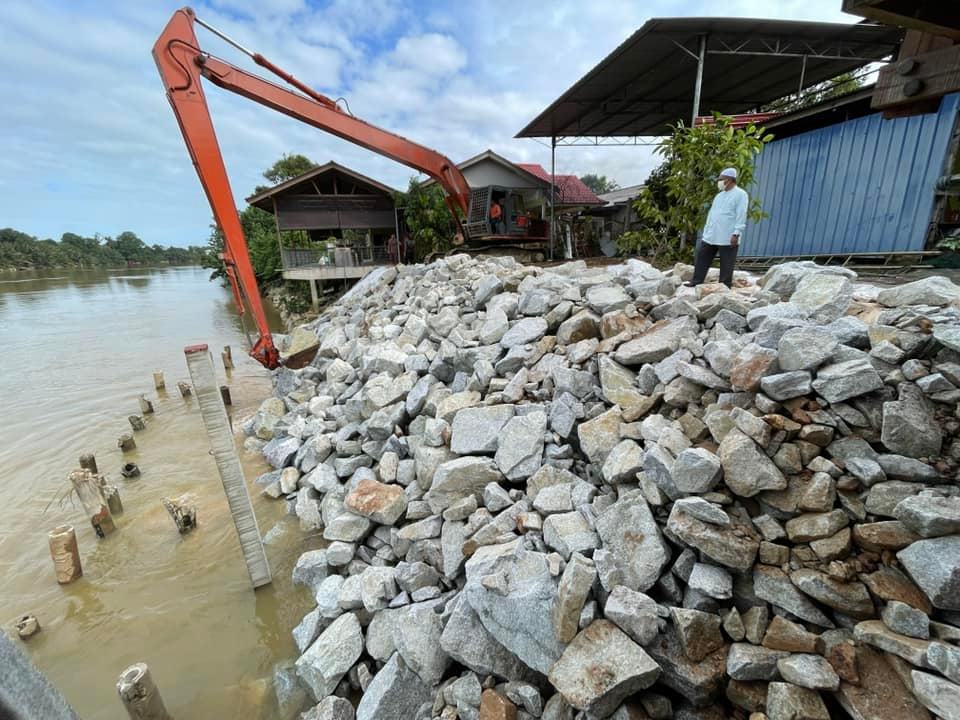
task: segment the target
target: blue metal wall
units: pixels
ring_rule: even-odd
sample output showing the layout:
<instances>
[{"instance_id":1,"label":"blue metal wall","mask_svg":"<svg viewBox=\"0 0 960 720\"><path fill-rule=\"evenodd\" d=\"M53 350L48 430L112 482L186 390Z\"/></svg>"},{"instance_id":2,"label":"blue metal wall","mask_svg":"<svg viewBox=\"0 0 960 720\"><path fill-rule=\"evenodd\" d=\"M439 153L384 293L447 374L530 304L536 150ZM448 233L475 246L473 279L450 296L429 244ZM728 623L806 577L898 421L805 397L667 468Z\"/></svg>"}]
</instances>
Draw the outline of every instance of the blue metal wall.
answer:
<instances>
[{"instance_id":1,"label":"blue metal wall","mask_svg":"<svg viewBox=\"0 0 960 720\"><path fill-rule=\"evenodd\" d=\"M749 223L740 252L747 256L774 256L858 252L922 251L934 203L934 181L945 172L946 155L960 102L960 93L944 97L937 113L885 120L877 113L769 143L759 157L751 193L756 193L769 217L755 224Z\"/></svg>"}]
</instances>

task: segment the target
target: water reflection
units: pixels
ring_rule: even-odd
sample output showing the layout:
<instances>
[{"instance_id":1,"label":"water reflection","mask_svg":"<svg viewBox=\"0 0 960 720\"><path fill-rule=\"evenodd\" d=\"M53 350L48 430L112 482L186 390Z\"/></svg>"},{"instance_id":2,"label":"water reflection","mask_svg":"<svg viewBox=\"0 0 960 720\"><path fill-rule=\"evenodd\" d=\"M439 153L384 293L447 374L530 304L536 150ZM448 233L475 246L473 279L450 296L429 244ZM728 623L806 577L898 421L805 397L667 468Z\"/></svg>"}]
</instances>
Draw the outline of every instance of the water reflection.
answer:
<instances>
[{"instance_id":1,"label":"water reflection","mask_svg":"<svg viewBox=\"0 0 960 720\"><path fill-rule=\"evenodd\" d=\"M122 277L116 278L117 281L123 284L136 289L146 289L149 285L151 281L151 278L143 276L137 276L135 277Z\"/></svg>"}]
</instances>

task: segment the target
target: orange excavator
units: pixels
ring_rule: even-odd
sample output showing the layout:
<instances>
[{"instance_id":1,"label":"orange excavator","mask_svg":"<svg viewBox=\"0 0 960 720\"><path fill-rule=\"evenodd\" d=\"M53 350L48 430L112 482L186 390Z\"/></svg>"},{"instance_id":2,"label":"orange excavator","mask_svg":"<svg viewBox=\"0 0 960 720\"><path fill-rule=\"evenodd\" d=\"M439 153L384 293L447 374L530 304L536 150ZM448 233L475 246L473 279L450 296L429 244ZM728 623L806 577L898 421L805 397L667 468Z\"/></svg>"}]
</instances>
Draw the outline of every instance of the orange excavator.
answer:
<instances>
[{"instance_id":1,"label":"orange excavator","mask_svg":"<svg viewBox=\"0 0 960 720\"><path fill-rule=\"evenodd\" d=\"M220 31L199 19L191 8L183 8L175 12L153 47L152 53L194 165L224 239L224 248L221 256L240 313L244 314L244 299L250 307L260 337L253 345L249 355L268 368L301 367L310 361L315 353L315 346L282 360L270 334L232 192L200 79L204 78L217 86L397 161L429 176L444 189L446 201L456 221L461 237L468 237L459 221L462 216L469 222L477 218L485 222L490 200L490 188L480 188L472 192L463 175L453 162L438 152L365 122L342 110L335 101L315 91L259 54L247 49ZM265 79L211 55L200 48L195 31L195 24L199 24L248 56L257 64L280 78L289 88Z\"/></svg>"}]
</instances>

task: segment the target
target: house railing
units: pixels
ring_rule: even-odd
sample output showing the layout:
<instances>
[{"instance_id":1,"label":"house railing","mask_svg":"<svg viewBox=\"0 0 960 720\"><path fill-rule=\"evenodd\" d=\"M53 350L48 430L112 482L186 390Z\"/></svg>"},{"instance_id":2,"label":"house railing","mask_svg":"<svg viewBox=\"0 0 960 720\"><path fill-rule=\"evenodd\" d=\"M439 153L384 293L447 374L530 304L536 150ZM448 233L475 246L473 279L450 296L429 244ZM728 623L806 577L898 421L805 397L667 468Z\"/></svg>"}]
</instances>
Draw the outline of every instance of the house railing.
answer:
<instances>
[{"instance_id":1,"label":"house railing","mask_svg":"<svg viewBox=\"0 0 960 720\"><path fill-rule=\"evenodd\" d=\"M391 261L387 256L386 248L382 245L375 245L371 247L345 248L338 248L331 252L317 249L281 248L281 257L283 268L288 269L321 264L321 259L329 257L327 264L334 266L341 265L365 265L386 264Z\"/></svg>"},{"instance_id":2,"label":"house railing","mask_svg":"<svg viewBox=\"0 0 960 720\"><path fill-rule=\"evenodd\" d=\"M293 249L281 248L281 255L283 267L287 269L318 264L321 257L327 253L314 249Z\"/></svg>"}]
</instances>

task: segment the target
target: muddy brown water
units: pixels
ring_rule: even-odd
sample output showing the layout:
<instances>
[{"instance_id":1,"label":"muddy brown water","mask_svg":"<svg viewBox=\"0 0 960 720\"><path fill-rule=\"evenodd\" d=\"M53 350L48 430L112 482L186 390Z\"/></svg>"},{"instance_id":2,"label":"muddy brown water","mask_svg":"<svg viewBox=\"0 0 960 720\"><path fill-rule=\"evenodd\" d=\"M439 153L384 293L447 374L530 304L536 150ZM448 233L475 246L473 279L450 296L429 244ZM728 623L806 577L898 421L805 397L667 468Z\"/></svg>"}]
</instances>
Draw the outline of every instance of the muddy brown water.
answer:
<instances>
[{"instance_id":1,"label":"muddy brown water","mask_svg":"<svg viewBox=\"0 0 960 720\"><path fill-rule=\"evenodd\" d=\"M202 341L214 349L219 376L231 386L235 427L270 393L269 374L245 354L246 340L228 290L207 280L209 272L195 267L115 271L0 272L0 499L4 520L0 536L0 621L8 633L15 618L30 612L38 617L43 630L21 646L85 720L126 718L114 686L121 671L137 660L148 663L171 714L178 720L220 717L272 719L278 715L270 678L275 663L296 654L290 632L308 608L306 592L290 587L290 565L308 544L280 503L262 498L252 480L268 469L258 454L243 452L241 435L237 439L261 533L271 538L267 548L275 583L253 593L196 402L181 400L175 382L189 378L182 347ZM114 534L99 541L78 506L53 499L65 489L65 478L83 452L95 453L100 469L120 489L124 510ZM84 577L71 585L58 586L47 546L47 531L65 522L76 526ZM160 498L192 492L198 505L198 529L181 538ZM137 413L140 392L153 400L156 410L145 430L136 434L137 450L123 455L115 445L119 433L131 431L126 416ZM218 351L230 343L236 368L226 379ZM138 462L143 474L135 480L122 479L119 468L126 461ZM153 388L152 371L165 371L167 394ZM270 321L279 330L279 319L274 311Z\"/></svg>"}]
</instances>

